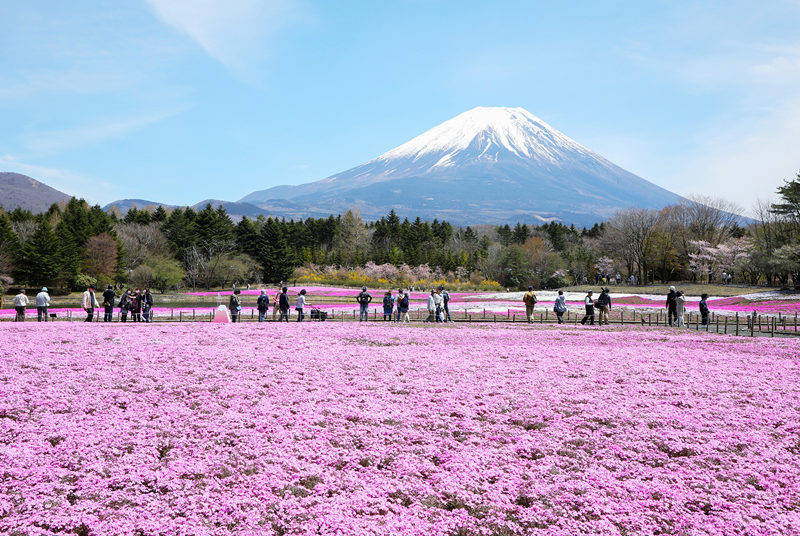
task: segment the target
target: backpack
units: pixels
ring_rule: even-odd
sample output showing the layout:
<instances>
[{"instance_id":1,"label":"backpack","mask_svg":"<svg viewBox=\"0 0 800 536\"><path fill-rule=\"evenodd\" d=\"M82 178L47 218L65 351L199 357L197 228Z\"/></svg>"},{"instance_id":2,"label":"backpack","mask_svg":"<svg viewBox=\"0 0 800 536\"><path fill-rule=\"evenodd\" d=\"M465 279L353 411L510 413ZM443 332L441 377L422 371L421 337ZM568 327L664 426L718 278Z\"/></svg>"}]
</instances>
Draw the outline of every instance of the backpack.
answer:
<instances>
[{"instance_id":1,"label":"backpack","mask_svg":"<svg viewBox=\"0 0 800 536\"><path fill-rule=\"evenodd\" d=\"M404 309L408 309L409 307L409 299L408 294L404 294L403 298L400 301L400 305L398 306Z\"/></svg>"},{"instance_id":2,"label":"backpack","mask_svg":"<svg viewBox=\"0 0 800 536\"><path fill-rule=\"evenodd\" d=\"M265 295L260 295L257 300L257 307L260 311L268 309L269 304L269 300L267 296Z\"/></svg>"},{"instance_id":3,"label":"backpack","mask_svg":"<svg viewBox=\"0 0 800 536\"><path fill-rule=\"evenodd\" d=\"M383 300L383 307L386 309L392 308L394 304L393 299L389 296L385 296Z\"/></svg>"},{"instance_id":4,"label":"backpack","mask_svg":"<svg viewBox=\"0 0 800 536\"><path fill-rule=\"evenodd\" d=\"M362 305L367 305L370 301L370 295L366 292L361 292L358 296L357 301Z\"/></svg>"}]
</instances>

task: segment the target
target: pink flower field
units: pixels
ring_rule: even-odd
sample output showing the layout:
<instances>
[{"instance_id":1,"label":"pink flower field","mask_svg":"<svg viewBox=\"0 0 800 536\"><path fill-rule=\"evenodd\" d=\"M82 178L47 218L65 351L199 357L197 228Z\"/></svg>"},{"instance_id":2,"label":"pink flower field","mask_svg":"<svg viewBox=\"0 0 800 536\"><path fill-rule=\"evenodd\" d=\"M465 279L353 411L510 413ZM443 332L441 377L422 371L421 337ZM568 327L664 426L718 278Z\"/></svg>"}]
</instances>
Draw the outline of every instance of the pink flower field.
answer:
<instances>
[{"instance_id":1,"label":"pink flower field","mask_svg":"<svg viewBox=\"0 0 800 536\"><path fill-rule=\"evenodd\" d=\"M514 325L432 326L339 323L271 324L3 324L0 334L0 533L18 535L190 535L267 534L486 536L559 535L800 535L800 346L792 339L750 339L643 328L585 329Z\"/></svg>"}]
</instances>

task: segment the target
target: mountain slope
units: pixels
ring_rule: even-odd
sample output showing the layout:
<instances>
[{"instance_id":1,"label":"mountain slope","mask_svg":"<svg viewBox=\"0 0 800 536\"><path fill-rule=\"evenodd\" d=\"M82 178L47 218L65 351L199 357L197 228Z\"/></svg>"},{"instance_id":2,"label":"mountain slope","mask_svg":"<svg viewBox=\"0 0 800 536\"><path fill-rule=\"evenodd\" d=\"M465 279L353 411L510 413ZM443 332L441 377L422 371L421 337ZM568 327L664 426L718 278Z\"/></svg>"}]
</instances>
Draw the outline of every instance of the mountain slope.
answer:
<instances>
[{"instance_id":1,"label":"mountain slope","mask_svg":"<svg viewBox=\"0 0 800 536\"><path fill-rule=\"evenodd\" d=\"M280 186L252 193L240 200L258 205L268 201L289 200L316 212L341 212L357 204L366 218L380 217L392 209L404 216L447 219L459 223L500 223L520 221L539 222L554 219L581 224L591 223L607 217L617 210L634 206L656 208L679 201L680 197L625 170L589 150L522 108L491 108L479 107L461 114L364 164L325 179L297 186Z\"/></svg>"},{"instance_id":2,"label":"mountain slope","mask_svg":"<svg viewBox=\"0 0 800 536\"><path fill-rule=\"evenodd\" d=\"M0 172L0 207L8 211L20 208L29 210L35 213L45 212L53 203L69 200L70 196L25 175L9 172Z\"/></svg>"}]
</instances>

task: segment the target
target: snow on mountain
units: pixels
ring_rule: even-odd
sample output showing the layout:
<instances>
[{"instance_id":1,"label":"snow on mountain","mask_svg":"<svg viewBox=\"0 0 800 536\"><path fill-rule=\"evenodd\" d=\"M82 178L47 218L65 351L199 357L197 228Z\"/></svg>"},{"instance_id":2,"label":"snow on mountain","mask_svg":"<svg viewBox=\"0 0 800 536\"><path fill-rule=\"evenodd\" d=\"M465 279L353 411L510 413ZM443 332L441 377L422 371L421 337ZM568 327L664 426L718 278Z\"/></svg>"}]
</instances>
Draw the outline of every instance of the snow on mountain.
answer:
<instances>
[{"instance_id":1,"label":"snow on mountain","mask_svg":"<svg viewBox=\"0 0 800 536\"><path fill-rule=\"evenodd\" d=\"M241 200L256 204L275 199L291 200L316 211L340 212L357 205L366 217L379 217L392 209L405 217L446 218L459 223L539 222L554 219L577 223L590 223L610 216L615 210L635 206L655 208L679 201L678 196L624 170L586 148L522 108L478 107L457 116L364 164L322 180L297 186L281 186L252 193Z\"/></svg>"}]
</instances>

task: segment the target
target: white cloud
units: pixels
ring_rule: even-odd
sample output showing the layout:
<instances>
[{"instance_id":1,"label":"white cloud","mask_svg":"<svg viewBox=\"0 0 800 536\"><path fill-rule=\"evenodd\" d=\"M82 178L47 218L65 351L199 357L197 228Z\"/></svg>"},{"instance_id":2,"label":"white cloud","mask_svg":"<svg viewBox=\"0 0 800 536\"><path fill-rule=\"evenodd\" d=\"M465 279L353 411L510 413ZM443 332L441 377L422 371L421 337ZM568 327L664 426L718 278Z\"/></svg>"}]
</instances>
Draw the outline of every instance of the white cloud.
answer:
<instances>
[{"instance_id":1,"label":"white cloud","mask_svg":"<svg viewBox=\"0 0 800 536\"><path fill-rule=\"evenodd\" d=\"M29 154L39 156L59 153L112 139L124 137L128 133L141 129L185 111L188 107L181 107L170 111L136 115L129 117L111 119L96 123L82 125L72 128L29 133L22 136L22 144Z\"/></svg>"},{"instance_id":2,"label":"white cloud","mask_svg":"<svg viewBox=\"0 0 800 536\"><path fill-rule=\"evenodd\" d=\"M296 13L299 4L294 0L146 0L156 14L162 21L195 40L210 56L237 71L243 71L255 60L260 59L265 53L266 41Z\"/></svg>"},{"instance_id":3,"label":"white cloud","mask_svg":"<svg viewBox=\"0 0 800 536\"><path fill-rule=\"evenodd\" d=\"M93 204L98 203L104 204L122 197L117 186L109 182L95 180L84 175L66 170L23 162L13 155L0 155L0 167L5 171L15 172L27 175L67 194L84 199Z\"/></svg>"},{"instance_id":4,"label":"white cloud","mask_svg":"<svg viewBox=\"0 0 800 536\"><path fill-rule=\"evenodd\" d=\"M726 198L749 210L757 199L769 199L774 197L776 189L784 180L793 178L800 169L800 153L797 149L800 145L800 97L783 101L769 108L765 108L759 116L751 114L747 117L731 117L718 121L706 131L708 136L688 160L671 182L680 193L705 193Z\"/></svg>"}]
</instances>

